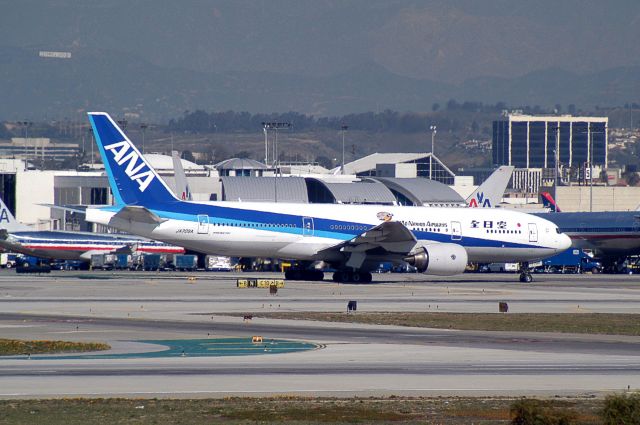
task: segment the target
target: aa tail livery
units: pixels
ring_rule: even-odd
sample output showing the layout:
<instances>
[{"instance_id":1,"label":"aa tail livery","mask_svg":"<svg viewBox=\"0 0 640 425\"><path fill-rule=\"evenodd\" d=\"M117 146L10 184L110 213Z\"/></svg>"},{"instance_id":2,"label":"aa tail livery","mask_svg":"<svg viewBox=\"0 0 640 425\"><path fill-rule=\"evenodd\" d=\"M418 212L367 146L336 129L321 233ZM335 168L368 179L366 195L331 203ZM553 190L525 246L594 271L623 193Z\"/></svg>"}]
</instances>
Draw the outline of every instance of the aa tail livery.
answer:
<instances>
[{"instance_id":1,"label":"aa tail livery","mask_svg":"<svg viewBox=\"0 0 640 425\"><path fill-rule=\"evenodd\" d=\"M19 223L0 198L0 247L10 252L20 253L37 257L51 259L75 260L90 261L92 254L115 253L130 253L134 252L145 253L184 253L184 249L179 246L173 246L135 236L127 235L100 234L85 232L59 231L39 231Z\"/></svg>"},{"instance_id":2,"label":"aa tail livery","mask_svg":"<svg viewBox=\"0 0 640 425\"><path fill-rule=\"evenodd\" d=\"M114 206L87 210L87 220L107 225L149 238L177 245L202 253L244 257L266 257L296 260L304 267L321 260L337 269L333 279L344 281L370 281L371 272L381 261L408 262L426 274L447 275L462 273L468 262L527 262L553 255L568 248L571 240L547 220L518 212L492 209L444 208L360 205L217 202L192 202L178 199L108 114L96 111L89 116L116 202ZM294 269L286 275L290 278L322 279L322 274L314 270ZM523 270L521 280L530 282L531 276Z\"/></svg>"},{"instance_id":3,"label":"aa tail livery","mask_svg":"<svg viewBox=\"0 0 640 425\"><path fill-rule=\"evenodd\" d=\"M469 207L480 208L492 208L497 206L501 201L508 184L514 171L515 167L511 166L501 166L490 175L466 200Z\"/></svg>"}]
</instances>

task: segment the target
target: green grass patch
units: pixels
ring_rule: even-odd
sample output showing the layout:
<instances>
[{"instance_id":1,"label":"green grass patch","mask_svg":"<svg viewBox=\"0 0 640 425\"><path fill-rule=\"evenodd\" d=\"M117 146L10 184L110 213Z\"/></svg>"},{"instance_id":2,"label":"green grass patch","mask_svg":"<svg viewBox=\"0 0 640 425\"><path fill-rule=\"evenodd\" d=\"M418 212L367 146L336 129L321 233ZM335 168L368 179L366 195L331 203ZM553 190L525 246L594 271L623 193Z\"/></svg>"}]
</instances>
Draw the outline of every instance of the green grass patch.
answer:
<instances>
[{"instance_id":1,"label":"green grass patch","mask_svg":"<svg viewBox=\"0 0 640 425\"><path fill-rule=\"evenodd\" d=\"M0 339L0 356L30 354L42 354L65 353L71 353L97 351L107 350L111 348L108 344L92 342L76 342L39 340L29 341L9 339Z\"/></svg>"},{"instance_id":2,"label":"green grass patch","mask_svg":"<svg viewBox=\"0 0 640 425\"><path fill-rule=\"evenodd\" d=\"M141 424L155 424L178 423L186 425L207 423L242 424L268 423L307 424L444 424L460 425L475 424L510 424L513 417L511 412L512 406L519 401L511 398L432 398L410 397L366 398L312 398L283 396L264 398L243 398L179 400L165 399L75 399L41 400L10 400L0 401L0 424L46 423L56 425L132 423ZM604 401L599 399L564 399L545 401L545 407L552 409L577 411L582 413L571 418L571 424L588 425L603 423L600 414Z\"/></svg>"},{"instance_id":3,"label":"green grass patch","mask_svg":"<svg viewBox=\"0 0 640 425\"><path fill-rule=\"evenodd\" d=\"M393 312L339 313L307 312L283 312L271 313L255 312L253 317L265 317L279 319L309 320L333 322L342 322L447 329L490 331L552 332L640 336L640 314L577 313L443 313L421 312Z\"/></svg>"}]
</instances>

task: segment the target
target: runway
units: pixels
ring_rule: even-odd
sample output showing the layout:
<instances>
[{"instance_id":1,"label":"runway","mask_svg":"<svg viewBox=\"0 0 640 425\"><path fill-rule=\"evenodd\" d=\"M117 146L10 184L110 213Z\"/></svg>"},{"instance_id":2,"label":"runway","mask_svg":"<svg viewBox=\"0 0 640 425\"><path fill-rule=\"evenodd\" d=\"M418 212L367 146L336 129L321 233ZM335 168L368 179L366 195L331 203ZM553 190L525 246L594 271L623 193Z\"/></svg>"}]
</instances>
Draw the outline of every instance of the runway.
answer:
<instances>
[{"instance_id":1,"label":"runway","mask_svg":"<svg viewBox=\"0 0 640 425\"><path fill-rule=\"evenodd\" d=\"M108 342L114 353L143 349L159 350L138 341L154 339L209 339L257 335L319 344L320 348L310 351L262 356L107 359L0 359L0 397L136 396L141 397L220 397L234 395L302 394L347 396L360 395L566 395L600 394L640 387L640 337L442 330L404 327L253 318L250 322L223 314L268 311L345 311L347 300L358 300L358 311L440 311L497 312L497 301L508 301L512 312L640 312L640 278L633 276L537 276L534 284L519 284L515 275L467 275L445 279L414 275L376 275L376 285L341 285L330 282L290 282L273 297L265 290L235 288L235 274L197 274L197 283L187 283L185 274L98 274L93 278L78 274L57 273L49 277L28 277L0 272L0 337L28 339L58 339Z\"/></svg>"}]
</instances>

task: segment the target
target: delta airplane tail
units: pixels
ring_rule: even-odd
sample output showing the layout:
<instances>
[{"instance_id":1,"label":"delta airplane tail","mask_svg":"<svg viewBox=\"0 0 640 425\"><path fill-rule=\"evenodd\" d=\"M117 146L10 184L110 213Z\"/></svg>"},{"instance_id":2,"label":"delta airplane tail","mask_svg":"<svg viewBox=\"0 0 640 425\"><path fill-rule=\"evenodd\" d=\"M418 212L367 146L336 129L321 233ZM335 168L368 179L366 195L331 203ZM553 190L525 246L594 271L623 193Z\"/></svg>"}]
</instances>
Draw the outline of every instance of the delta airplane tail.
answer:
<instances>
[{"instance_id":1,"label":"delta airplane tail","mask_svg":"<svg viewBox=\"0 0 640 425\"><path fill-rule=\"evenodd\" d=\"M95 136L112 188L117 188L113 194L118 206L132 205L143 206L151 206L176 202L180 202L143 156L109 115L102 112L89 112L89 117Z\"/></svg>"},{"instance_id":2,"label":"delta airplane tail","mask_svg":"<svg viewBox=\"0 0 640 425\"><path fill-rule=\"evenodd\" d=\"M550 212L561 212L561 210L551 194L548 192L544 192L540 193L543 205L545 208L549 208Z\"/></svg>"}]
</instances>

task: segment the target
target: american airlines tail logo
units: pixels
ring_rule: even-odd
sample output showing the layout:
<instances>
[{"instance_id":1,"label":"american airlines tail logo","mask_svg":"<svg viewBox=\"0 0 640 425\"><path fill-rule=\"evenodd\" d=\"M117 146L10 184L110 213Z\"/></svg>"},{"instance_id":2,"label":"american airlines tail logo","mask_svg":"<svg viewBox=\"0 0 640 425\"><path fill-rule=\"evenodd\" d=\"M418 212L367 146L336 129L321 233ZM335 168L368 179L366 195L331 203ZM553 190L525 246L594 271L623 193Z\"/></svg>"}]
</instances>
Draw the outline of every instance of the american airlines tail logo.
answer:
<instances>
[{"instance_id":1,"label":"american airlines tail logo","mask_svg":"<svg viewBox=\"0 0 640 425\"><path fill-rule=\"evenodd\" d=\"M4 222L11 223L8 212L6 208L2 208L0 214L0 223Z\"/></svg>"},{"instance_id":2,"label":"american airlines tail logo","mask_svg":"<svg viewBox=\"0 0 640 425\"><path fill-rule=\"evenodd\" d=\"M488 197L486 199L483 192L479 192L476 196L477 197L472 199L469 203L469 207L485 207L491 208L491 203Z\"/></svg>"},{"instance_id":3,"label":"american airlines tail logo","mask_svg":"<svg viewBox=\"0 0 640 425\"><path fill-rule=\"evenodd\" d=\"M126 161L127 164L125 170L124 170L128 177L138 183L140 192L144 192L153 180L154 176L153 172L147 167L145 171L141 171L145 168L145 163L134 150L130 151L131 145L125 140L111 144L104 147L104 149L113 153L115 162L119 165L123 165Z\"/></svg>"}]
</instances>

